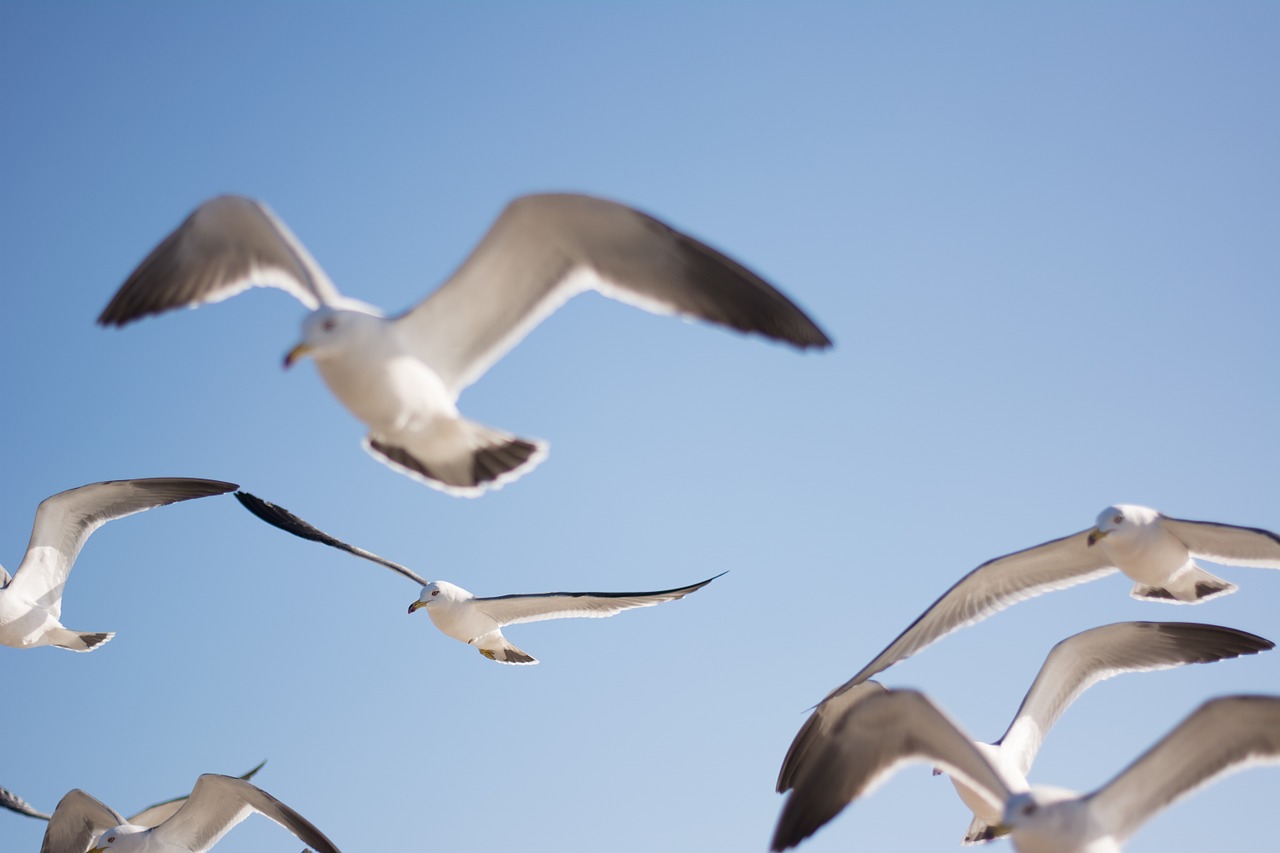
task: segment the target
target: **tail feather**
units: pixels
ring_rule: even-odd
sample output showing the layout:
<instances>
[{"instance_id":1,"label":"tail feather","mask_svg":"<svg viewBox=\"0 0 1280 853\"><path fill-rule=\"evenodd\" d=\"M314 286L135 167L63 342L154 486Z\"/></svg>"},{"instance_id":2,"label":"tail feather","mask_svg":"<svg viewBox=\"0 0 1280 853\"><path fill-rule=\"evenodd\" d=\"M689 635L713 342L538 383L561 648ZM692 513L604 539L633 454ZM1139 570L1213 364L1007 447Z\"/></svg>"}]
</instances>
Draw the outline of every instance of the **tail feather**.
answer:
<instances>
[{"instance_id":1,"label":"tail feather","mask_svg":"<svg viewBox=\"0 0 1280 853\"><path fill-rule=\"evenodd\" d=\"M1238 586L1215 576L1192 563L1175 574L1164 586L1153 586L1136 583L1130 595L1135 598L1177 604L1197 604L1214 597L1234 593Z\"/></svg>"},{"instance_id":2,"label":"tail feather","mask_svg":"<svg viewBox=\"0 0 1280 853\"><path fill-rule=\"evenodd\" d=\"M51 645L78 652L89 652L106 643L115 636L114 632L78 632L63 628L50 631L46 634Z\"/></svg>"},{"instance_id":3,"label":"tail feather","mask_svg":"<svg viewBox=\"0 0 1280 853\"><path fill-rule=\"evenodd\" d=\"M539 663L535 658L512 644L498 632L492 632L470 641L483 656L490 660L501 663L518 665L522 664L529 665Z\"/></svg>"},{"instance_id":4,"label":"tail feather","mask_svg":"<svg viewBox=\"0 0 1280 853\"><path fill-rule=\"evenodd\" d=\"M1002 831L999 827L993 826L981 818L975 816L971 822L961 845L968 846L987 842L1007 834L1007 830Z\"/></svg>"},{"instance_id":5,"label":"tail feather","mask_svg":"<svg viewBox=\"0 0 1280 853\"><path fill-rule=\"evenodd\" d=\"M389 437L372 434L366 437L364 444L367 451L392 467L441 491L465 497L475 497L490 489L495 489L524 475L543 460L548 452L545 443L521 438L474 422L458 419L437 424L432 430Z\"/></svg>"}]
</instances>

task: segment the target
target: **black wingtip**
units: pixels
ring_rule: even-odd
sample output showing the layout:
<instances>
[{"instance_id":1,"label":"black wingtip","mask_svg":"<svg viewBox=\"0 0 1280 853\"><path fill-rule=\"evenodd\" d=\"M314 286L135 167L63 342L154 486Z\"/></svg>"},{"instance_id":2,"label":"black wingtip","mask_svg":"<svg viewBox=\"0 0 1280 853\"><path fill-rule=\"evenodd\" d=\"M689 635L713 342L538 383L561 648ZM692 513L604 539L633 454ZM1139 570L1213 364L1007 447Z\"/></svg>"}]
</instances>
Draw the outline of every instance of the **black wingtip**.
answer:
<instances>
[{"instance_id":1,"label":"black wingtip","mask_svg":"<svg viewBox=\"0 0 1280 853\"><path fill-rule=\"evenodd\" d=\"M235 493L236 499L255 516L271 525L302 538L327 544L331 538L287 510L242 490Z\"/></svg>"}]
</instances>

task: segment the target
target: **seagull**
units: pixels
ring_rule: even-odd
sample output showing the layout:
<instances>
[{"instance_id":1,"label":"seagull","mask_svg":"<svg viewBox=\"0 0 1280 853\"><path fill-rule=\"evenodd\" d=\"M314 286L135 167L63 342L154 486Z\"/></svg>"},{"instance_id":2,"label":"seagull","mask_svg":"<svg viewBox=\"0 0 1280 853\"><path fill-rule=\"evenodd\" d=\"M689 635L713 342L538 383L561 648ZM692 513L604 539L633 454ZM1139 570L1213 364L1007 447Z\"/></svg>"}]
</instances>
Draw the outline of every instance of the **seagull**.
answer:
<instances>
[{"instance_id":1,"label":"seagull","mask_svg":"<svg viewBox=\"0 0 1280 853\"><path fill-rule=\"evenodd\" d=\"M228 831L255 812L279 824L319 853L341 853L314 825L291 808L249 782L234 777L204 773L198 779L189 797L170 817L153 826L135 824L79 789L72 790L62 798L50 819L40 853L183 853L202 853L212 848Z\"/></svg>"},{"instance_id":2,"label":"seagull","mask_svg":"<svg viewBox=\"0 0 1280 853\"><path fill-rule=\"evenodd\" d=\"M1060 716L1083 692L1097 683L1124 673L1152 671L1190 664L1220 661L1275 648L1273 642L1241 630L1197 623L1151 622L1120 622L1083 631L1059 642L1050 651L1003 736L992 744L979 742L975 744L1013 792L1029 791L1027 777L1044 737ZM1002 834L1000 809L991 808L987 799L956 777L951 779L959 795L975 815L962 843L969 844L989 840Z\"/></svg>"},{"instance_id":3,"label":"seagull","mask_svg":"<svg viewBox=\"0 0 1280 853\"><path fill-rule=\"evenodd\" d=\"M1020 793L1009 788L998 770L975 744L920 692L886 690L853 705L832 730L832 748L801 770L780 817L770 849L777 852L797 845L838 814L846 804L873 789L903 764L926 760L960 778L1002 811L1001 819L1018 853L1120 853L1122 844L1148 820L1179 798L1231 772L1256 763L1280 763L1280 696L1225 696L1206 702L1103 787L1086 795L1042 785Z\"/></svg>"},{"instance_id":4,"label":"seagull","mask_svg":"<svg viewBox=\"0 0 1280 853\"><path fill-rule=\"evenodd\" d=\"M1280 568L1280 536L1264 529L1170 518L1148 507L1120 504L1101 511L1093 528L985 562L954 584L864 668L826 697L797 734L784 760L776 789L785 792L808 752L824 734L822 707L853 687L956 630L975 623L1019 601L1095 579L1120 571L1136 582L1132 594L1135 598L1168 603L1194 603L1236 589L1196 566L1195 559L1262 568Z\"/></svg>"},{"instance_id":5,"label":"seagull","mask_svg":"<svg viewBox=\"0 0 1280 853\"><path fill-rule=\"evenodd\" d=\"M154 804L127 818L127 822L137 826L152 827L172 817L189 797L185 795ZM0 807L29 817L49 821L52 815L39 811L24 799L8 790L0 787ZM265 760L237 778L248 781L266 764Z\"/></svg>"},{"instance_id":6,"label":"seagull","mask_svg":"<svg viewBox=\"0 0 1280 853\"><path fill-rule=\"evenodd\" d=\"M560 592L480 597L448 581L428 581L407 567L341 541L319 530L289 511L246 492L238 491L235 496L253 514L272 525L300 537L325 544L383 565L414 581L422 587L419 598L408 607L408 614L424 608L435 626L444 634L476 648L487 659L506 664L537 664L537 659L507 641L500 630L507 625L561 618L604 618L629 609L650 606L679 599L702 588L725 573L685 587L649 592Z\"/></svg>"},{"instance_id":7,"label":"seagull","mask_svg":"<svg viewBox=\"0 0 1280 853\"><path fill-rule=\"evenodd\" d=\"M12 577L0 566L0 643L18 648L50 645L79 652L91 651L110 640L115 633L78 632L64 628L60 622L63 589L78 554L88 537L105 522L175 502L220 494L237 489L237 484L213 480L181 478L155 478L98 482L59 493L42 501L37 509L33 531L24 558Z\"/></svg>"},{"instance_id":8,"label":"seagull","mask_svg":"<svg viewBox=\"0 0 1280 853\"><path fill-rule=\"evenodd\" d=\"M519 197L508 205L466 261L429 298L390 319L373 306L343 297L305 248L262 201L227 194L204 202L132 272L97 320L104 326L121 326L146 315L223 300L253 286L273 286L292 294L311 311L303 323L301 340L285 357L285 366L310 355L329 389L354 416L369 427L364 449L393 469L449 494L474 497L526 474L546 456L547 445L468 420L458 413L456 398L547 316L572 296L589 289L655 313L695 318L784 341L802 349L829 347L832 341L783 294L734 260L645 214L612 201L580 195L548 194Z\"/></svg>"}]
</instances>

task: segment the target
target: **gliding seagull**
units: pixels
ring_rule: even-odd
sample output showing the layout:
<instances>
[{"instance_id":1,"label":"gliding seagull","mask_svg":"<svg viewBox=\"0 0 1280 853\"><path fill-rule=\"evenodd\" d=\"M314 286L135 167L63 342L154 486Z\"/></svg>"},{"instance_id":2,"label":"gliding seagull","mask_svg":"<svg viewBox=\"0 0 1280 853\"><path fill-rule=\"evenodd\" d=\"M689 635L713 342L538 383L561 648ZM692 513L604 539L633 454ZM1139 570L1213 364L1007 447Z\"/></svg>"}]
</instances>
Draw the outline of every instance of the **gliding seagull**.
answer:
<instances>
[{"instance_id":1,"label":"gliding seagull","mask_svg":"<svg viewBox=\"0 0 1280 853\"><path fill-rule=\"evenodd\" d=\"M212 848L231 829L255 812L280 825L319 853L341 853L313 824L291 808L247 781L223 775L205 774L199 777L189 797L171 817L151 827L134 824L93 797L76 788L65 795L50 818L41 849L42 853L202 853Z\"/></svg>"},{"instance_id":2,"label":"gliding seagull","mask_svg":"<svg viewBox=\"0 0 1280 853\"><path fill-rule=\"evenodd\" d=\"M725 573L682 588L643 592L562 592L481 597L446 581L427 581L407 567L341 541L319 530L287 510L241 490L234 495L252 513L268 523L302 538L323 543L388 567L423 586L419 598L409 606L408 613L425 608L433 623L442 633L473 646L488 660L509 664L537 664L537 660L508 641L500 631L507 625L561 618L603 618L632 608L645 607L679 599L703 587Z\"/></svg>"},{"instance_id":3,"label":"gliding seagull","mask_svg":"<svg viewBox=\"0 0 1280 853\"><path fill-rule=\"evenodd\" d=\"M34 526L25 556L12 578L0 567L0 643L18 648L50 645L81 652L90 651L111 639L115 633L76 632L63 627L60 618L63 591L70 571L86 539L105 522L170 503L225 493L237 488L236 484L212 480L181 478L154 478L99 482L62 492L45 499L37 508Z\"/></svg>"},{"instance_id":4,"label":"gliding seagull","mask_svg":"<svg viewBox=\"0 0 1280 853\"><path fill-rule=\"evenodd\" d=\"M285 366L309 354L330 390L351 413L369 427L364 449L395 470L453 495L474 496L520 477L544 458L547 446L462 418L455 405L459 395L556 308L575 295L589 289L652 312L699 318L745 332L754 332L804 348L830 346L830 340L799 308L757 275L721 253L647 215L611 201L579 195L527 195L510 203L460 268L432 295L402 314L388 318L370 305L344 298L295 236L263 203L244 197L222 196L203 203L136 268L99 317L99 324L120 326L149 314L223 300L255 285L279 287L299 299L312 312L304 321L301 341L286 355Z\"/></svg>"}]
</instances>

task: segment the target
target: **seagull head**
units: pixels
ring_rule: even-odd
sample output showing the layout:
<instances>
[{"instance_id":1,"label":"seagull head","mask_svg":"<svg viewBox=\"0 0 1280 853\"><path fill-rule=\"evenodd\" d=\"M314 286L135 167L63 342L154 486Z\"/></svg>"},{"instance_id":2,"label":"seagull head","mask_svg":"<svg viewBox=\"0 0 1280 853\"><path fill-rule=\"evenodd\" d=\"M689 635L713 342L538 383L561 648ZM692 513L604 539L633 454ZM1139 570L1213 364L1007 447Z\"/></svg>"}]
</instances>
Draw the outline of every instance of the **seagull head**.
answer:
<instances>
[{"instance_id":1,"label":"seagull head","mask_svg":"<svg viewBox=\"0 0 1280 853\"><path fill-rule=\"evenodd\" d=\"M309 356L321 359L340 352L351 346L368 346L364 342L378 340L386 321L372 306L358 306L354 304L341 307L323 306L309 314L303 322L301 340L284 357L284 367L288 368L301 358Z\"/></svg>"},{"instance_id":2,"label":"seagull head","mask_svg":"<svg viewBox=\"0 0 1280 853\"><path fill-rule=\"evenodd\" d=\"M1110 506L1100 512L1096 519L1095 526L1089 533L1087 541L1090 546L1110 535L1119 532L1126 532L1155 523L1160 515L1157 511L1147 507L1135 505L1120 504Z\"/></svg>"},{"instance_id":3,"label":"seagull head","mask_svg":"<svg viewBox=\"0 0 1280 853\"><path fill-rule=\"evenodd\" d=\"M408 612L412 613L421 608L437 605L443 602L456 602L472 597L468 592L457 586L445 581L432 581L422 588L419 598L409 606Z\"/></svg>"},{"instance_id":4,"label":"seagull head","mask_svg":"<svg viewBox=\"0 0 1280 853\"><path fill-rule=\"evenodd\" d=\"M85 853L102 853L109 850L139 850L138 844L130 844L131 837L146 831L146 827L129 824L124 824L111 829L101 834L94 842L94 846Z\"/></svg>"}]
</instances>

